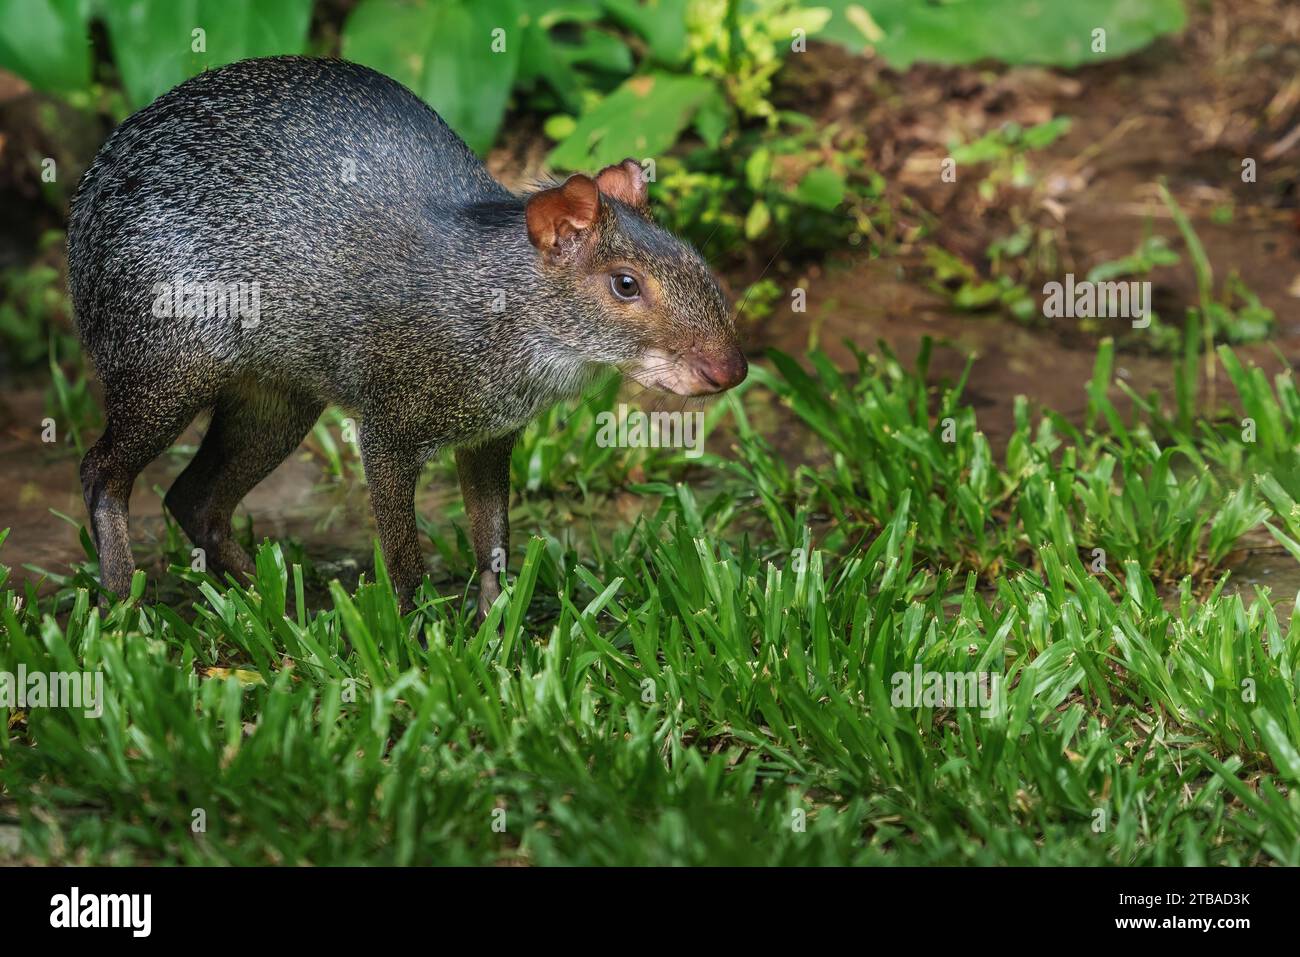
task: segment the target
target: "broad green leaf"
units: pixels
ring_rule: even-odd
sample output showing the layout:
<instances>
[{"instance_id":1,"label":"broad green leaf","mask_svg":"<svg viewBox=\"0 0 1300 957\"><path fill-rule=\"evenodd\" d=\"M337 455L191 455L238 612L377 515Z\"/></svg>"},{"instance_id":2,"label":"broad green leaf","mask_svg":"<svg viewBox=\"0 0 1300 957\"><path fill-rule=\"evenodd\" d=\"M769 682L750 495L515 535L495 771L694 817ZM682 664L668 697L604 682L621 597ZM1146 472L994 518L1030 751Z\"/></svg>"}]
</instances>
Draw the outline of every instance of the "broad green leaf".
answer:
<instances>
[{"instance_id":1,"label":"broad green leaf","mask_svg":"<svg viewBox=\"0 0 1300 957\"><path fill-rule=\"evenodd\" d=\"M566 138L576 129L576 120L568 114L557 114L547 119L544 124L543 129L546 135L557 142Z\"/></svg>"},{"instance_id":2,"label":"broad green leaf","mask_svg":"<svg viewBox=\"0 0 1300 957\"><path fill-rule=\"evenodd\" d=\"M827 211L833 210L843 199L846 187L844 178L838 173L823 166L809 171L800 182L796 192L797 199L806 204Z\"/></svg>"},{"instance_id":3,"label":"broad green leaf","mask_svg":"<svg viewBox=\"0 0 1300 957\"><path fill-rule=\"evenodd\" d=\"M546 29L535 22L530 22L524 30L516 75L516 84L525 91L531 91L540 79L547 84L566 108L576 112L580 105L580 84L579 77L569 64L553 54L553 43Z\"/></svg>"},{"instance_id":4,"label":"broad green leaf","mask_svg":"<svg viewBox=\"0 0 1300 957\"><path fill-rule=\"evenodd\" d=\"M668 150L691 121L696 111L715 91L712 81L699 77L653 73L631 78L578 120L576 130L550 153L549 162L557 167L574 170L596 168L630 157L641 159Z\"/></svg>"},{"instance_id":5,"label":"broad green leaf","mask_svg":"<svg viewBox=\"0 0 1300 957\"><path fill-rule=\"evenodd\" d=\"M754 191L761 191L767 184L771 168L771 153L768 148L760 146L751 153L745 163L745 173L746 181L750 189Z\"/></svg>"},{"instance_id":6,"label":"broad green leaf","mask_svg":"<svg viewBox=\"0 0 1300 957\"><path fill-rule=\"evenodd\" d=\"M1010 64L1043 64L1071 66L1123 56L1147 45L1158 36L1181 30L1187 20L1182 0L964 0L942 3L925 3L918 0L818 0L834 10L834 16L819 36L857 51L869 46L893 65L903 69L918 61L959 64L991 59ZM1094 30L1105 29L1105 51L1094 52Z\"/></svg>"},{"instance_id":7,"label":"broad green leaf","mask_svg":"<svg viewBox=\"0 0 1300 957\"><path fill-rule=\"evenodd\" d=\"M90 82L91 50L87 27L89 0L0 0L0 66L21 76L38 89L59 92L69 92L86 87Z\"/></svg>"},{"instance_id":8,"label":"broad green leaf","mask_svg":"<svg viewBox=\"0 0 1300 957\"><path fill-rule=\"evenodd\" d=\"M311 0L278 0L272 4L252 0L116 0L102 5L114 59L130 104L139 108L198 72L243 59L276 55L303 53L310 19Z\"/></svg>"},{"instance_id":9,"label":"broad green leaf","mask_svg":"<svg viewBox=\"0 0 1300 957\"><path fill-rule=\"evenodd\" d=\"M746 217L745 224L745 236L749 239L754 239L760 236L770 224L771 219L770 210L764 201L758 199L753 205Z\"/></svg>"},{"instance_id":10,"label":"broad green leaf","mask_svg":"<svg viewBox=\"0 0 1300 957\"><path fill-rule=\"evenodd\" d=\"M525 19L517 0L421 0L411 3L394 0L363 0L348 18L342 34L343 57L371 66L408 86L430 105L476 152L483 153L491 146L501 123L525 43Z\"/></svg>"},{"instance_id":11,"label":"broad green leaf","mask_svg":"<svg viewBox=\"0 0 1300 957\"><path fill-rule=\"evenodd\" d=\"M694 118L693 127L705 144L711 149L717 149L726 133L731 120L730 109L721 90L715 88L714 92L701 103Z\"/></svg>"},{"instance_id":12,"label":"broad green leaf","mask_svg":"<svg viewBox=\"0 0 1300 957\"><path fill-rule=\"evenodd\" d=\"M601 15L601 0L569 0L569 2L555 2L555 0L525 0L524 6L525 16L545 29L564 23L583 23L599 20Z\"/></svg>"},{"instance_id":13,"label":"broad green leaf","mask_svg":"<svg viewBox=\"0 0 1300 957\"><path fill-rule=\"evenodd\" d=\"M604 7L608 15L617 23L641 35L647 41L652 59L666 66L674 66L683 62L687 53L685 20L687 7L690 0L603 0Z\"/></svg>"},{"instance_id":14,"label":"broad green leaf","mask_svg":"<svg viewBox=\"0 0 1300 957\"><path fill-rule=\"evenodd\" d=\"M633 67L631 53L622 39L600 29L589 29L586 25L600 19L602 12L598 0L556 5L547 0L523 0L525 25L517 71L516 86L530 91L537 80L544 80L568 110L578 112L581 106L581 91L588 83L576 67L580 66L589 71L629 74ZM553 35L550 31L558 25L563 31Z\"/></svg>"}]
</instances>

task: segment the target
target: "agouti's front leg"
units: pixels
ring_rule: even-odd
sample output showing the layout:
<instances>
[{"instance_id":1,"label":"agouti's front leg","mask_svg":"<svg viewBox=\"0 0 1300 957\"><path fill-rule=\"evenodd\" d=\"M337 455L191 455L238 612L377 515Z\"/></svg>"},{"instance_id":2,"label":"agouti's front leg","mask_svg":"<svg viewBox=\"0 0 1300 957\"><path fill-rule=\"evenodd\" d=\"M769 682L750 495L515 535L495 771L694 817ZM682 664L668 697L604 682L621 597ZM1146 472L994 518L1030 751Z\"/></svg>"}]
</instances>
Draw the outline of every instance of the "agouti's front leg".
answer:
<instances>
[{"instance_id":1,"label":"agouti's front leg","mask_svg":"<svg viewBox=\"0 0 1300 957\"><path fill-rule=\"evenodd\" d=\"M363 424L360 439L362 458L369 490L369 496L378 529L385 564L398 596L402 613L413 610L413 597L426 571L415 518L414 495L424 459L410 446Z\"/></svg>"},{"instance_id":2,"label":"agouti's front leg","mask_svg":"<svg viewBox=\"0 0 1300 957\"><path fill-rule=\"evenodd\" d=\"M478 603L478 621L482 622L496 598L500 595L500 573L505 570L509 546L508 510L510 487L510 454L518 432L489 440L481 445L458 448L455 453L461 489L469 521L480 587Z\"/></svg>"}]
</instances>

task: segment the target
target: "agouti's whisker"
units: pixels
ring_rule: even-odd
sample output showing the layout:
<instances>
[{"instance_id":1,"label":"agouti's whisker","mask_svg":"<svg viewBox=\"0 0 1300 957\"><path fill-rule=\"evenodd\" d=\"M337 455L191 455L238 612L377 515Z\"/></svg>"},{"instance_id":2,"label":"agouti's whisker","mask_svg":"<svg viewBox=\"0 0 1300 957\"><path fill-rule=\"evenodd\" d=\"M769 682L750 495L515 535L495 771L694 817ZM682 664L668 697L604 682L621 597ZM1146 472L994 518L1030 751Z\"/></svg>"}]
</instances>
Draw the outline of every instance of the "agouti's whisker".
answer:
<instances>
[{"instance_id":1,"label":"agouti's whisker","mask_svg":"<svg viewBox=\"0 0 1300 957\"><path fill-rule=\"evenodd\" d=\"M713 229L700 247L699 251L702 257L709 243L716 234L721 224L721 219L715 225Z\"/></svg>"},{"instance_id":2,"label":"agouti's whisker","mask_svg":"<svg viewBox=\"0 0 1300 957\"><path fill-rule=\"evenodd\" d=\"M788 240L788 236L787 239L783 240L767 264L756 279L751 282L748 287L744 298L735 313L737 317L741 315L749 297L753 291L780 254Z\"/></svg>"}]
</instances>

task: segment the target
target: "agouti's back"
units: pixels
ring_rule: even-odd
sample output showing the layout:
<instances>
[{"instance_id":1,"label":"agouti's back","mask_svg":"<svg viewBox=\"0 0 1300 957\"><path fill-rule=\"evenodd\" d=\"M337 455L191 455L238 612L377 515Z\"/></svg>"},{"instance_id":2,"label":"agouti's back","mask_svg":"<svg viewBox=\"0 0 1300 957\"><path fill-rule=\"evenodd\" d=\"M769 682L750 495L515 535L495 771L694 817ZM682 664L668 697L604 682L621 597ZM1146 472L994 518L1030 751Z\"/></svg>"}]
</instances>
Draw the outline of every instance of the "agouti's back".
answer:
<instances>
[{"instance_id":1,"label":"agouti's back","mask_svg":"<svg viewBox=\"0 0 1300 957\"><path fill-rule=\"evenodd\" d=\"M386 282L382 267L422 257L429 210L509 197L473 154L434 112L398 83L363 66L336 60L281 57L244 61L198 75L130 117L111 136L87 172L73 202L69 230L70 281L79 331L102 374L121 364L139 371L145 347L173 356L178 345L199 365L208 360L223 365L292 346L321 354L297 357L315 362L337 354L340 344L331 317L369 314L376 282ZM274 306L270 328L156 315L157 283L258 283L262 306Z\"/></svg>"}]
</instances>

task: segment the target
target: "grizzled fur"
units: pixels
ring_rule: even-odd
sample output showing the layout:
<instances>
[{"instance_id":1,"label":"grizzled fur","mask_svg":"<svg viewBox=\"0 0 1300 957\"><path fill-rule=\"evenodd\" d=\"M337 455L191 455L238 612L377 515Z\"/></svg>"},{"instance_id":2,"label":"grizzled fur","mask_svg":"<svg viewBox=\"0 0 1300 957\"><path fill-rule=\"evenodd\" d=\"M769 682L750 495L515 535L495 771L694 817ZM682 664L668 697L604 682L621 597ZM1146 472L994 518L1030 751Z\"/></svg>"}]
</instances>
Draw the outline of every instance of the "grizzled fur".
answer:
<instances>
[{"instance_id":1,"label":"grizzled fur","mask_svg":"<svg viewBox=\"0 0 1300 957\"><path fill-rule=\"evenodd\" d=\"M454 447L480 572L481 610L499 593L493 550L508 548L509 451L521 427L555 400L576 394L602 367L632 368L646 356L716 355L736 346L727 301L697 253L651 222L645 210L603 193L592 225L562 205L550 246L534 237L527 201L503 188L447 125L406 88L372 70L340 61L287 57L245 61L196 76L129 118L112 134L88 170L73 203L69 231L69 273L78 329L105 389L107 429L82 462L82 480L107 590L125 594L134 568L127 531L128 495L139 471L173 442L200 410L213 410L212 422L197 454L166 495L166 505L217 573L248 570L251 562L230 536L230 520L240 499L296 448L328 402L361 419L359 443L387 564L407 608L424 571L412 501L422 464L440 449ZM153 309L163 283L257 283L261 314L251 323L233 315L158 316ZM627 263L647 279L636 311L610 296L608 266Z\"/></svg>"}]
</instances>

